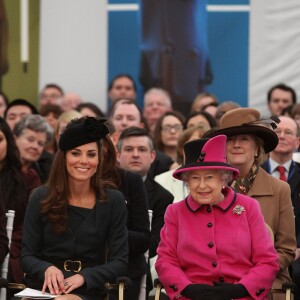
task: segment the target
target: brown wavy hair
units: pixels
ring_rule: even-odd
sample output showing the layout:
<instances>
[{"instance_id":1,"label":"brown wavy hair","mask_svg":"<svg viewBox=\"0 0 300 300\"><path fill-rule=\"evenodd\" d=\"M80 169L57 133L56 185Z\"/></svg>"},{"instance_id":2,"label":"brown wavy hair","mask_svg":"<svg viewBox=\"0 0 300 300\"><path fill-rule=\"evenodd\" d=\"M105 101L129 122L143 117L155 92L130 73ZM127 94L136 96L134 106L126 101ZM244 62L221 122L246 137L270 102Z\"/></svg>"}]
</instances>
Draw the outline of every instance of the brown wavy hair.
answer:
<instances>
[{"instance_id":1,"label":"brown wavy hair","mask_svg":"<svg viewBox=\"0 0 300 300\"><path fill-rule=\"evenodd\" d=\"M67 212L68 200L70 192L68 182L68 174L65 163L66 151L58 150L54 159L52 167L47 184L48 190L48 195L41 203L41 213L46 214L52 224L53 231L58 234L66 232L67 222ZM91 178L90 184L95 193L97 199L101 202L106 202L110 200L107 197L106 189L109 188L116 189L116 185L113 180L107 179L106 174L108 174L110 169L115 169L116 165L116 151L108 135L106 137L97 142L99 158L99 162L96 173Z\"/></svg>"}]
</instances>

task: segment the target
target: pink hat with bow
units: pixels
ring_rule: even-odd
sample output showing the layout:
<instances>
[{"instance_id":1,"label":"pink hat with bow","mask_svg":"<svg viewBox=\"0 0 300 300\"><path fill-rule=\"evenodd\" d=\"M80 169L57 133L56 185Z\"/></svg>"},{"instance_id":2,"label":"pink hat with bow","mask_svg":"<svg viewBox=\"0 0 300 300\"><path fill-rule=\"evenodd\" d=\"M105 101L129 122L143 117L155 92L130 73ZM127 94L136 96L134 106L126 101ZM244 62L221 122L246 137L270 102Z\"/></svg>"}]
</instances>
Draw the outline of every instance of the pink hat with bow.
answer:
<instances>
[{"instance_id":1,"label":"pink hat with bow","mask_svg":"<svg viewBox=\"0 0 300 300\"><path fill-rule=\"evenodd\" d=\"M239 174L239 170L226 162L226 145L227 137L224 135L219 135L212 138L205 138L194 140L189 142L184 145L185 163L184 165L173 172L173 177L177 179L182 180L181 176L185 172L189 171L193 171L201 169L220 169L232 171L234 179Z\"/></svg>"}]
</instances>

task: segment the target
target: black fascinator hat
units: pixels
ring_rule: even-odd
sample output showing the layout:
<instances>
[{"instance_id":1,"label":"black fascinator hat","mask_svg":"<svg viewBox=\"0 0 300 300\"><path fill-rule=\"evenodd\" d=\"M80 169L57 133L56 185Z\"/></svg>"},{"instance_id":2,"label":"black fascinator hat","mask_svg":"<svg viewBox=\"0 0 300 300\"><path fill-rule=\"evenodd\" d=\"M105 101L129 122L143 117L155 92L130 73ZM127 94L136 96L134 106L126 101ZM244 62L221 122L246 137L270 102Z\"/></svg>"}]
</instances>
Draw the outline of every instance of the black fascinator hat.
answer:
<instances>
[{"instance_id":1,"label":"black fascinator hat","mask_svg":"<svg viewBox=\"0 0 300 300\"><path fill-rule=\"evenodd\" d=\"M87 117L77 118L72 120L67 126L65 130L61 135L59 141L59 150L66 151L85 144L98 141L106 136L109 132L108 128L104 123L107 119L97 119L93 117Z\"/></svg>"}]
</instances>

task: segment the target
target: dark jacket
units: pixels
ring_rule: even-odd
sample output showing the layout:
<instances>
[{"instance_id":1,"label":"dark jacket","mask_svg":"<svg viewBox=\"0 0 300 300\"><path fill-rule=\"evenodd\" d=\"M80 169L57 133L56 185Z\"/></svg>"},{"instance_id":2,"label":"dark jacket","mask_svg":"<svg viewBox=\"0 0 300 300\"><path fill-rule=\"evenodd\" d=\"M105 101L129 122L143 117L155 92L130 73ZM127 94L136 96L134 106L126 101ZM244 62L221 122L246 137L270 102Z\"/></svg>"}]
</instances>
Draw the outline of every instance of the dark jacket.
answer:
<instances>
[{"instance_id":1,"label":"dark jacket","mask_svg":"<svg viewBox=\"0 0 300 300\"><path fill-rule=\"evenodd\" d=\"M148 210L147 197L143 181L140 175L134 173L129 171L125 171L121 169L121 182L120 191L125 195L128 217L127 223L128 231L129 250L128 269L128 276L131 278L138 278L147 272L147 266L144 255L149 247L150 241Z\"/></svg>"},{"instance_id":2,"label":"dark jacket","mask_svg":"<svg viewBox=\"0 0 300 300\"><path fill-rule=\"evenodd\" d=\"M116 278L125 274L126 270L128 254L128 238L126 224L126 210L124 198L119 191L107 190L108 198L108 202L100 202L98 199L94 208L90 210L81 223L77 223L71 213L72 207L68 207L67 231L60 235L53 232L51 224L46 215L40 214L40 203L45 197L47 193L47 188L42 187L35 190L31 196L25 218L23 236L22 251L20 261L23 270L27 276L33 276L43 283L45 270L50 266L55 265L64 273L65 278L77 274L73 272L67 272L62 265L65 260L78 260L82 261L84 267L79 273L85 278L85 287L77 289L84 295L100 295L106 282L112 282ZM105 254L108 249L107 263L105 260ZM78 227L74 230L74 224Z\"/></svg>"},{"instance_id":3,"label":"dark jacket","mask_svg":"<svg viewBox=\"0 0 300 300\"><path fill-rule=\"evenodd\" d=\"M29 196L32 190L40 186L41 184L40 178L37 172L32 168L28 170L22 170L22 177L24 181L25 185L24 194L24 203L16 207L14 206L8 206L7 209L11 209L15 210L15 216L13 228L12 239L10 249L9 270L8 275L8 279L12 282L18 283L22 283L23 281L24 274L21 269L20 262L21 248L23 228L23 224L26 210L28 203Z\"/></svg>"},{"instance_id":4,"label":"dark jacket","mask_svg":"<svg viewBox=\"0 0 300 300\"><path fill-rule=\"evenodd\" d=\"M54 155L44 150L41 155L38 161L37 162L34 166L40 177L42 184L44 184L47 180L50 173L52 164L54 157Z\"/></svg>"},{"instance_id":5,"label":"dark jacket","mask_svg":"<svg viewBox=\"0 0 300 300\"><path fill-rule=\"evenodd\" d=\"M171 165L175 162L167 155L160 151L156 151L156 155L154 160L153 163L152 163L147 175L147 178L152 178L153 180L155 176L170 170Z\"/></svg>"},{"instance_id":6,"label":"dark jacket","mask_svg":"<svg viewBox=\"0 0 300 300\"><path fill-rule=\"evenodd\" d=\"M300 248L300 166L298 163L294 162L291 165L289 172L288 181L289 186L290 184L291 193L291 197L294 210L295 218L295 224L297 244L297 248ZM268 161L267 161L262 164L262 168L266 170L269 174L270 172L269 165Z\"/></svg>"}]
</instances>

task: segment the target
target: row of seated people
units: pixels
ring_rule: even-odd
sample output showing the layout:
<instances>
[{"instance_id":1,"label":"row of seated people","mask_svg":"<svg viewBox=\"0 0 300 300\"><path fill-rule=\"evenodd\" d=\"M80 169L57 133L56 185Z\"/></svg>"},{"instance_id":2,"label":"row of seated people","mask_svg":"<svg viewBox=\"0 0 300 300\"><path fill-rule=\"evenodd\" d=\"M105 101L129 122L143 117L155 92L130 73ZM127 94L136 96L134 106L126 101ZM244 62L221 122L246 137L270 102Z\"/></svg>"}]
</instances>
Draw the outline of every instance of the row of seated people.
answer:
<instances>
[{"instance_id":1,"label":"row of seated people","mask_svg":"<svg viewBox=\"0 0 300 300\"><path fill-rule=\"evenodd\" d=\"M50 213L51 209L48 213L47 209L49 210L49 205L51 208L51 203L53 203L53 199L50 203L45 200L45 199L49 200L46 196L50 192L46 193L47 189L47 188L43 187L35 191L36 197L32 196L32 202L30 202L28 211L27 212L28 217L26 218L24 230L24 237L23 241L24 245L21 260L22 265L23 263L23 268L25 269L27 274L32 274L35 276L29 276L29 279L35 281L35 283L40 279L38 275L36 274L45 274L43 273L46 269L45 276L47 277L49 273L50 278L48 281L46 280L47 284L46 284L53 293L59 293L63 291L67 293L74 291L75 288L77 293L73 292L80 297L84 297L84 294L80 294L83 293L87 290L86 286L84 289L78 290L79 286L80 286L84 283L87 284L89 280L87 279L89 274L88 270L89 266L89 262L85 261L86 262L82 262L85 268L86 268L86 272L83 271L79 274L84 274L82 275L76 274L76 275L68 277L67 282L64 275L63 277L64 279L64 283L60 283L60 286L56 286L56 279L58 283L59 281L59 277L61 280L61 276L59 276L59 271L58 274L56 268L60 266L62 269L62 261L54 259L54 261L52 256L48 257L47 258L51 261L47 263L43 260L41 261L40 257L44 255L44 250L39 249L39 243L42 243L40 230L45 231L49 230L49 224L43 229L42 229L44 224L45 227L45 219L43 215L46 212L42 213L41 212L40 208L42 207L42 211L45 209L48 214L49 219L53 218L54 220L58 221L61 216L57 216L57 209L61 209L64 205L62 204L66 201L61 201L60 205L58 206L63 206L61 207L55 207L56 211L56 213L52 214ZM95 126L96 120L86 119L85 119L80 122L77 121L70 125L69 130L67 129L62 135L62 140L60 140L59 147L60 150L56 156L56 160L58 160L58 166L54 163L53 170L53 171L59 169L60 176L56 175L55 179L51 180L49 180L48 186L49 190L51 186L51 181L53 185L52 188L56 187L56 190L59 190L57 187L59 186L58 181L59 183L64 185L67 183L63 183L62 176L63 171L62 166L65 167L63 162L64 158L64 156L66 156L66 160L65 164L66 164L65 172L66 172L71 176L73 180L77 177L77 181L75 180L77 184L78 179L82 179L79 181L84 181L85 175L91 174L95 175L93 174L98 171L91 170L92 172L89 171L92 166L96 166L98 164L92 164L92 158L94 158L96 150L98 151L98 147L94 147L94 151L90 150L85 154L87 157L91 159L90 163L89 161L88 163L86 156L85 158L79 158L79 159L76 157L80 157L84 154L81 152L85 150L81 150L80 148L84 148L85 144L81 147L78 143L90 141L91 137L96 138L91 135L92 134L87 135L87 129L91 134L91 131L100 134L99 131L101 127L99 126L100 124L97 125L97 129L93 130L93 126ZM242 281L241 280L242 284L233 284L226 286L224 291L224 287L221 283L219 284L214 284L217 288L216 290L212 288L208 288L206 284L199 284L201 285L195 284L187 285L186 283L184 286L185 288L181 291L183 296L187 296L189 298L194 299L195 295L198 295L199 291L200 291L206 295L205 297L212 297L210 298L204 298L207 299L222 299L241 298L241 296L247 296L251 294L251 297L254 292L254 290L252 289L256 288L256 285L261 286L259 285L263 286L262 288L256 291L257 300L258 299L260 299L264 294L268 292L268 285L270 285L270 281L272 284L272 275L273 277L277 274L277 281L281 282L288 279L287 269L283 270L279 272L278 271L275 266L276 265L273 265L276 260L274 260L274 255L272 259L273 263L271 264L269 259L268 261L268 268L273 270L271 275L270 273L268 276L268 272L264 272L256 273L256 278L258 275L262 276L267 277L267 281L263 282L257 281L260 283L258 283L254 286L252 288L247 286L247 279L246 281ZM227 135L230 137L229 141L233 141L232 136L233 138L236 134L238 132L240 133L242 129L243 133L245 133L241 136L243 136L243 140L247 143L249 139L245 138L248 134L248 138L250 134L254 134L254 131L257 137L262 140L266 140L266 137L269 137L268 142L260 145L259 147L254 144L253 151L253 159L259 155L254 154L254 149L263 153L263 151L268 152L277 146L278 138L276 133L269 129L264 126L258 126L257 122L259 121L259 115L257 111L249 109L240 109L242 110L233 111L233 113L238 114L242 117L237 122L237 115L235 115L236 118L232 119L232 115L229 114L228 119L224 118L224 127L222 131L222 129L218 132L213 132L209 133L211 137L211 135L217 135L222 134L222 133ZM178 169L174 174L175 178L181 179L188 183L189 186L191 191L191 195L190 197L186 199L186 203L190 206L191 205L193 206L194 201L199 204L203 205L203 201L205 200L205 196L199 195L198 187L197 183L195 187L192 185L193 181L193 180L197 180L199 178L196 176L201 176L197 173L200 169L202 173L203 171L201 167L201 164L206 164L201 161L206 161L205 155L211 153L212 157L216 151L216 155L220 155L222 160L224 160L225 156L224 154L218 152L222 151L220 150L225 151L225 147L221 148L222 144L220 145L213 145L209 147L212 147L207 149L203 148L201 152L201 144L199 145L198 146L199 141L203 143L202 140L197 139L196 141L197 143L197 147L193 146L195 144L191 143L187 143L185 147L186 160L185 164L187 164L181 168ZM66 212L71 214L71 216L75 216L71 213L73 209L78 210L78 207L83 208L90 209L95 207L95 199L91 199L95 197L90 196L89 197L90 193L86 193L88 191L84 190L85 194L83 194L87 197L81 197L85 200L81 199L81 201L78 200L79 190L74 187L76 191L72 196L72 192L69 197L73 198L69 200L68 208L67 206ZM169 249L171 251L167 251L167 255L160 249L165 249L163 248L167 246L163 243L167 243L168 248L171 244L170 236L162 234L162 237L164 237L164 239L161 244L159 248L159 255L161 250L162 252L157 263L157 268L159 273L164 281L166 281L166 278L172 278L170 274L166 277L164 277L165 272L169 272L169 273L172 268L168 268L170 269L163 267L167 264L162 264L163 268L163 271L160 271L160 265L161 267L160 261L166 259L165 256L171 255L172 257L172 251L176 252L174 247L173 247ZM66 226L70 225L70 228L74 236L75 231L77 233L73 226L77 229L75 225L76 224L71 225L73 222L69 223L68 220L66 220L61 222L57 222L57 227L58 228L54 227L54 232L57 231L58 235L65 231L66 230ZM228 198L228 193L231 192L232 194L232 190L227 188L225 189L224 185L226 186L227 179L224 181L223 177L221 176L222 181L219 181L219 185L221 182L221 190L224 197L220 200L216 203L210 202L209 201L204 205L211 204L213 209L214 208L216 209L217 206L213 206L221 202L223 202L225 197ZM270 240L269 242L265 241L265 245L268 247L267 251L263 251L267 249L262 249L262 246L256 246L253 248L253 252L256 256L257 255L256 251L261 251L266 252L265 255L269 255L269 258L271 258L272 252L270 246L271 237ZM287 207L284 209L286 213L285 217L289 217L284 219L286 220L290 220L293 218L287 216L288 213L291 212L291 209L289 211L289 206L287 201L286 200L284 204L282 199L287 199L287 193L289 192L288 190L283 193L285 193L285 197L281 199L280 197L276 200L280 202L282 202L281 206L285 205ZM123 140L121 139L119 147L123 147L124 145L124 150L130 152L132 151L135 152L134 145L138 144L139 145L141 143L135 143L131 146L126 144L126 138ZM183 284L178 282L179 276L175 282L177 282L176 284L168 285L166 285L168 290L168 294L172 295L172 289L177 295L178 286ZM253 239L253 243L258 240L261 241L261 238L258 233L263 234L264 236L263 240L267 239L267 237L261 227L260 227L258 231L257 233L256 231L256 236L252 234L250 240L251 238ZM238 170L239 169L234 169L234 167L227 165L222 162L221 167L219 166L218 170L219 169L227 169L232 171L233 170L235 171L234 176L235 180L237 176ZM213 163L206 165L204 169L207 174L207 166L211 166L214 170L213 166L217 167L215 161L218 161L219 158L210 158L208 156L208 162L211 162L211 159L212 159ZM215 173L210 170L208 170L208 175L203 176L205 178L207 177L208 183L207 185L210 187L210 180L215 180L219 177L217 176L212 176L212 179L211 178L211 173ZM80 220L83 222L84 219L88 217L90 213L85 212L79 216L76 217L78 221ZM171 226L169 230L173 228L174 226L174 221L172 217L171 219L171 224L167 223L164 228L163 232L167 230L168 230L168 226ZM212 248L220 242L217 238L213 238L215 242L210 242L209 244L209 248ZM183 178L181 178L181 173L189 171L193 172L187 174L192 175L194 176ZM187 152L186 148L189 149L188 147L192 147L192 151L188 154L192 156L192 161L188 161ZM237 212L233 211L233 215L235 213L238 215L243 213L244 212L243 208L238 205L235 207L239 206L240 207L238 208L243 210L241 211L237 209ZM112 147L109 148L113 151L108 151L108 147L109 146L105 147L105 152L107 156L108 153L110 154L114 153L114 151ZM138 132L141 130L138 128L130 128L124 132L128 131L129 132L133 130L133 132ZM101 122L102 127L102 131L104 131L106 135L108 132L107 128L103 125L103 122ZM277 232L273 231L277 228L271 228L274 235L275 246L276 244L276 238ZM73 258L72 254L67 255L72 259L66 261L71 262L73 263L77 261ZM286 186L288 185L282 182L281 187L278 189L286 190ZM61 246L58 245L60 240L61 236L57 237L59 238L56 242L57 246L53 248L57 248L60 249ZM232 143L233 142L228 142L227 147L228 149L228 145L233 144L239 143L242 144L241 140L240 142L235 141ZM291 235L286 239L290 238L290 242L291 249L293 246L293 240L291 236ZM245 124L246 123L241 123L242 121L240 120L245 120L246 117L246 120L248 115L249 122ZM222 297L227 294L226 298L214 298L218 296L215 295L223 295ZM37 240L37 243L33 243L32 244L31 239L34 235L35 236L34 240ZM104 178L109 178L107 175L108 173L103 172L103 179ZM249 216L251 210L252 212L252 208L247 206L247 210L245 211L249 211ZM259 199L261 206L262 206L264 202L262 198L260 199ZM47 232L45 232L49 237L50 235L49 239L53 238L53 236ZM281 253L282 256L286 258L288 253ZM180 262L184 265L181 265L181 269L184 268L185 270L184 264L186 264L182 261ZM52 196L59 199L59 197L57 197L57 191ZM233 187L237 184L234 180L232 183L232 187ZM209 198L209 200L216 200L214 193L212 199ZM42 268L43 272L39 272L37 267ZM193 242L189 248L188 246L188 251L191 251ZM78 174L74 169L79 169L81 170ZM273 216L277 214L278 216L278 212L272 212ZM248 223L249 221L252 225L253 224L253 220L247 220ZM254 264L254 260L250 262L254 265L256 269L256 265L258 264ZM274 184L279 184L279 182L275 180L274 179ZM74 140L74 136L75 134L78 138L79 139ZM191 212L195 212L199 209L195 210L194 210L190 208ZM234 197L229 201L233 201L235 200L235 196L231 196ZM186 232L185 227L183 222L183 228L184 232ZM186 233L185 233L183 237L186 242ZM236 131L236 126L239 126L239 131ZM109 166L109 160L105 160L105 161ZM71 269L75 267L70 266L66 267ZM83 283L82 280L81 276L85 277ZM273 254L275 253L275 249L273 245ZM135 135L130 136L129 134L129 139L130 141L130 137L137 136ZM196 188L196 194L192 194L195 192L194 188L197 187ZM211 194L208 192L202 192L205 194ZM261 217L259 223L261 223L261 220L265 220ZM222 263L222 259L219 259L219 263ZM199 152L197 155L197 150L200 151L200 155L199 157ZM254 223L259 222L256 218ZM175 272L171 274L174 276L177 273ZM64 244L66 248L68 243L64 243ZM181 251L180 253L177 253L177 255L182 255ZM65 151L67 152L64 154L60 152ZM39 226L38 225L37 227L35 222L38 222ZM251 242L247 238L247 243ZM282 263L283 259L280 260L279 263ZM223 270L223 274L226 274L225 270ZM87 145L93 144L95 143L88 143ZM202 156L204 156L200 160L198 159ZM270 205L268 205L268 209L270 210ZM246 206L247 201L243 204ZM254 122L255 122L252 126L250 124ZM82 134L82 138L80 138L80 134ZM99 139L99 135L97 135L97 139ZM204 139L204 143L208 142ZM68 159L70 155L70 161L68 161ZM253 175L255 174L251 174L253 181ZM239 188L241 188L241 184L239 184ZM51 200L51 196L51 192L49 196ZM184 204L180 201L180 205ZM221 236L224 236L223 232L222 232ZM292 254L290 251L289 255L291 256ZM172 264L174 268L174 260ZM253 282L253 278L249 281ZM230 124L235 125L235 126L230 126ZM218 151L213 150L218 148ZM194 159L198 160L195 163ZM243 193L245 194L248 193L244 191ZM53 269L56 272L52 273ZM142 136L136 135L140 138ZM258 175L257 171L255 175L257 175L258 177ZM25 235L29 233L31 233L27 236ZM72 248L73 253L74 252L74 248ZM43 199L42 203L39 202ZM37 217L38 215L38 218L34 218L34 216ZM100 291L97 291L97 296L99 292ZM149 144L149 141L145 142ZM241 172L242 170L241 168L239 171ZM183 221L183 218L179 220ZM36 237L35 234L39 234ZM72 241L74 242L74 240L72 237ZM183 247L185 247L185 244L183 244ZM210 244L212 244L212 247L210 247ZM79 252L80 250L80 246L78 250ZM59 250L56 254L57 256L58 254ZM277 258L277 255L275 255L275 258ZM76 271L76 269L73 269L73 271ZM67 273L68 276L71 273ZM109 280L111 278L105 278ZM73 199L74 196L75 200L71 200ZM83 203L83 202L88 202L84 204ZM214 269L216 266L213 265ZM81 130L78 132L79 128ZM224 138L223 140L223 145L224 143ZM102 164L104 166L107 164ZM255 179L257 177L254 177L254 181ZM214 190L215 189L211 187L211 189L213 189ZM30 209L32 210L30 214ZM80 237L80 232L78 234ZM61 286L63 284L64 288ZM77 222L77 224L80 223L80 222ZM217 265L217 262L214 263ZM238 134L239 138L240 134ZM111 156L109 156L111 160ZM253 166L255 165L253 162ZM104 175L105 173L106 175L105 177ZM175 174L180 174L180 177L179 175ZM229 205L231 202L227 204ZM250 201L247 205L249 205ZM226 209L223 211L227 211ZM254 215L258 213L256 211L256 213ZM175 233L175 237L177 236ZM52 244L50 242L50 241L48 243ZM81 264L80 262L80 266L81 268ZM76 266L77 269L78 267L79 266ZM276 245L279 245L279 241L278 244ZM45 252L47 253L46 249ZM36 204L39 203L39 205ZM168 220L168 218L165 219ZM127 228L129 228L128 225ZM37 255L37 257L34 256ZM186 260L189 261L189 259ZM188 273L188 271L185 272ZM252 128L255 127L257 128ZM232 146L235 147L237 146ZM47 205L48 202L48 207ZM265 215L264 216L266 219ZM38 252L41 251L43 252ZM191 256L186 256L189 257ZM53 274L55 275L50 275ZM171 279L174 280L176 279ZM184 280L183 283L184 285ZM276 280L275 283L276 285ZM44 207L45 204L45 208ZM291 208L291 204L290 207Z\"/></svg>"},{"instance_id":2,"label":"row of seated people","mask_svg":"<svg viewBox=\"0 0 300 300\"><path fill-rule=\"evenodd\" d=\"M165 125L170 125L166 127L163 128L168 128L164 131L162 127L160 131L162 134L163 130L165 133L169 133L171 136L175 134L174 133L178 134L177 137L179 137L182 132L183 126L181 130L182 131L178 130L179 126L175 126L179 124L173 124L170 122L170 118L167 118L167 124L162 124ZM173 113L168 112L166 117L168 116L173 117L177 114L176 113L172 114ZM128 106L132 105L129 100L125 100L125 104L125 106L128 105ZM46 144L45 140L47 140L47 134L42 134L46 137L43 143L40 143L44 145ZM172 147L176 149L177 148L178 138L174 139L175 141L176 139L175 147ZM172 153L174 153L174 150L167 152L170 153L170 158ZM9 182L9 184L2 185L5 187L11 186ZM21 162L25 161L26 163L26 156L25 158L23 157ZM178 162L179 160L178 155L176 155L176 159ZM279 172L275 171L273 175L277 176L276 174ZM26 193L29 193L31 189L27 189ZM152 162L152 166L155 165L156 160L155 159L153 164ZM39 184L41 183L35 183L37 184L33 187L41 185ZM119 105L123 105L122 100ZM170 147L166 147L168 151ZM154 171L154 175L158 174L158 171L156 174ZM178 121L175 117L175 121L177 122ZM160 166L162 164L158 163L159 167ZM50 168L48 168L48 173L50 170ZM171 118L171 122L174 119L172 118ZM164 170L168 169L169 168L164 168ZM175 156L173 156L173 161L175 157ZM172 166L170 164L168 167ZM27 201L25 205L26 207L27 203ZM126 103L127 102L129 102L129 104ZM154 177L153 175L150 177ZM171 161L172 163L172 160L168 160ZM113 141L115 141L114 138ZM297 136L297 131L296 134ZM42 148L44 147L39 147ZM20 153L21 155L21 150ZM23 212L25 211L24 209Z\"/></svg>"}]
</instances>

